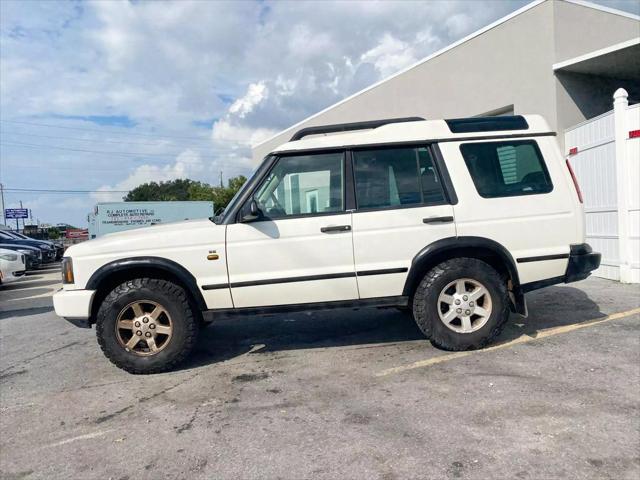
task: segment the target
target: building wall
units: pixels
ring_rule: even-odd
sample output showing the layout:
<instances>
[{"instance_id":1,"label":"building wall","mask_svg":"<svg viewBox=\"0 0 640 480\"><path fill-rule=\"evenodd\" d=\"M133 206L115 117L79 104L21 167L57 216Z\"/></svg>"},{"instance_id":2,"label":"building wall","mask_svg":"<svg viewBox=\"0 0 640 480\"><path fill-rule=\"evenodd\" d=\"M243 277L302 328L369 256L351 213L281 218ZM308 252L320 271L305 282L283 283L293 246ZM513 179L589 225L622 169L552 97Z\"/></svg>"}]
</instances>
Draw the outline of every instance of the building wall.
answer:
<instances>
[{"instance_id":1,"label":"building wall","mask_svg":"<svg viewBox=\"0 0 640 480\"><path fill-rule=\"evenodd\" d=\"M573 3L562 1L554 1L555 58L554 63L558 63L638 37L640 33L640 21ZM558 72L555 79L557 122L557 131L561 132L587 119L592 118L610 110L613 94L619 88L625 88L630 92L634 92L638 89L631 82L567 72Z\"/></svg>"},{"instance_id":2,"label":"building wall","mask_svg":"<svg viewBox=\"0 0 640 480\"><path fill-rule=\"evenodd\" d=\"M549 75L554 58L553 35L553 4L545 2L478 36L371 89L366 91L295 128L291 128L269 141L254 148L254 159L261 158L277 146L289 140L295 130L307 126L409 116L421 116L430 119L476 115L513 105L515 113L540 113L555 128L555 99L553 78Z\"/></svg>"},{"instance_id":3,"label":"building wall","mask_svg":"<svg viewBox=\"0 0 640 480\"><path fill-rule=\"evenodd\" d=\"M438 56L351 98L254 148L253 155L256 162L279 145L288 141L296 130L308 126L406 116L421 116L427 118L444 118L474 116L509 108L512 104L514 113L536 113L544 116L552 129L560 132L586 118L584 105L577 105L568 90L571 86L556 79L552 64L638 36L638 21L564 1L547 1L536 6ZM562 147L563 136L558 137Z\"/></svg>"}]
</instances>

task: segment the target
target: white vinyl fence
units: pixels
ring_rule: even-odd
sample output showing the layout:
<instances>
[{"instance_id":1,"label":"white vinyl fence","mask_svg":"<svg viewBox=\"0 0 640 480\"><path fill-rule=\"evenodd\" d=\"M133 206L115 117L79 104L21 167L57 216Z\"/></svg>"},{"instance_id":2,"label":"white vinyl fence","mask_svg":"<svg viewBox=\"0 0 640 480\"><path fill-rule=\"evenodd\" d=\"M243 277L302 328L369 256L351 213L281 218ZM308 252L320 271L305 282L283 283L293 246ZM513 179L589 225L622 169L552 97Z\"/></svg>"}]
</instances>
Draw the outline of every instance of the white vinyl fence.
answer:
<instances>
[{"instance_id":1,"label":"white vinyl fence","mask_svg":"<svg viewBox=\"0 0 640 480\"><path fill-rule=\"evenodd\" d=\"M614 110L577 125L565 131L566 154L577 176L583 195L585 204L587 241L595 250L602 253L602 265L594 274L600 277L626 282L640 283L640 104L629 106L625 89L618 89L614 95Z\"/></svg>"}]
</instances>

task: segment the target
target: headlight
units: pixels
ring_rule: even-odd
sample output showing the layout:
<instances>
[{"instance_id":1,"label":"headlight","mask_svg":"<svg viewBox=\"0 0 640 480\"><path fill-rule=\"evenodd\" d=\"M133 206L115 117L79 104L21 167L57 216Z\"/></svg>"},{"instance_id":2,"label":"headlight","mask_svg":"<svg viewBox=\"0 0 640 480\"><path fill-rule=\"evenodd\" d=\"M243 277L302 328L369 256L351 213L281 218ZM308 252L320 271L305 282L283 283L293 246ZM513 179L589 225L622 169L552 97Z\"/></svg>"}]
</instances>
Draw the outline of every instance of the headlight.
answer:
<instances>
[{"instance_id":1,"label":"headlight","mask_svg":"<svg viewBox=\"0 0 640 480\"><path fill-rule=\"evenodd\" d=\"M62 280L63 284L73 284L74 282L73 265L71 257L63 257L62 262Z\"/></svg>"},{"instance_id":2,"label":"headlight","mask_svg":"<svg viewBox=\"0 0 640 480\"><path fill-rule=\"evenodd\" d=\"M0 259L12 262L17 260L18 259L18 255L16 254L0 254Z\"/></svg>"},{"instance_id":3,"label":"headlight","mask_svg":"<svg viewBox=\"0 0 640 480\"><path fill-rule=\"evenodd\" d=\"M29 256L32 254L32 251L29 250L19 249L17 251L26 255Z\"/></svg>"}]
</instances>

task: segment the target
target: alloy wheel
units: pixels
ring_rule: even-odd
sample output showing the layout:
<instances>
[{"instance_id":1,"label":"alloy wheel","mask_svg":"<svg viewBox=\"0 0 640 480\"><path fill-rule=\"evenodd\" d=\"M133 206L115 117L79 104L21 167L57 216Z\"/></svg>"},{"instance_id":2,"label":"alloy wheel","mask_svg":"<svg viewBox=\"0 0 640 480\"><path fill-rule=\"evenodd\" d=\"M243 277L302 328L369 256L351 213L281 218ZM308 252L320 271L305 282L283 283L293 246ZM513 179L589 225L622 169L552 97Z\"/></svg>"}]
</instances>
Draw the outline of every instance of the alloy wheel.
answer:
<instances>
[{"instance_id":1,"label":"alloy wheel","mask_svg":"<svg viewBox=\"0 0 640 480\"><path fill-rule=\"evenodd\" d=\"M485 325L491 316L492 308L491 296L487 288L481 283L476 280L468 278L462 278L451 282L443 288L438 298L438 315L446 327L458 333L471 333L477 331Z\"/></svg>"},{"instance_id":2,"label":"alloy wheel","mask_svg":"<svg viewBox=\"0 0 640 480\"><path fill-rule=\"evenodd\" d=\"M148 300L139 300L129 304L121 310L116 320L116 337L121 346L130 353L141 356L155 355L166 347L170 342L173 326L171 317L165 308L156 302Z\"/></svg>"}]
</instances>

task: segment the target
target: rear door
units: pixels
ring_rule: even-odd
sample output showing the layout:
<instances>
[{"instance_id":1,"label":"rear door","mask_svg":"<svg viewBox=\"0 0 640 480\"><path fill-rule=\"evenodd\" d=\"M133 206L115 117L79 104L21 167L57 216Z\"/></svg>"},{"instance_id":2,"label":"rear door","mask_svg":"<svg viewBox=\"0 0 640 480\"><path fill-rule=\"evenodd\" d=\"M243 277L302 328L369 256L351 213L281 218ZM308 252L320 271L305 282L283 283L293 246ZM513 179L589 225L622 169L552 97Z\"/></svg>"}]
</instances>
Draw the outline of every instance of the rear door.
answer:
<instances>
[{"instance_id":1,"label":"rear door","mask_svg":"<svg viewBox=\"0 0 640 480\"><path fill-rule=\"evenodd\" d=\"M229 277L234 306L238 308L352 300L358 298L353 256L351 212L345 209L345 152L292 155L280 157L272 169L256 190L253 197L258 203L263 215L258 221L230 224L227 228L227 248Z\"/></svg>"},{"instance_id":2,"label":"rear door","mask_svg":"<svg viewBox=\"0 0 640 480\"><path fill-rule=\"evenodd\" d=\"M355 188L356 209L353 215L353 235L355 264L360 298L375 298L401 295L412 259L424 247L440 239L456 236L453 208L443 186L444 165L438 165L429 146L425 145L404 147L384 147L352 150L352 160Z\"/></svg>"}]
</instances>

